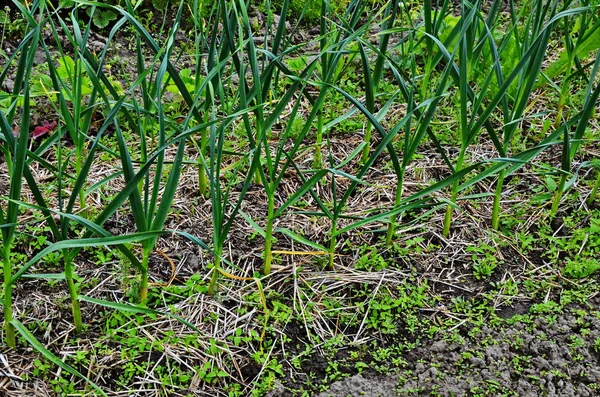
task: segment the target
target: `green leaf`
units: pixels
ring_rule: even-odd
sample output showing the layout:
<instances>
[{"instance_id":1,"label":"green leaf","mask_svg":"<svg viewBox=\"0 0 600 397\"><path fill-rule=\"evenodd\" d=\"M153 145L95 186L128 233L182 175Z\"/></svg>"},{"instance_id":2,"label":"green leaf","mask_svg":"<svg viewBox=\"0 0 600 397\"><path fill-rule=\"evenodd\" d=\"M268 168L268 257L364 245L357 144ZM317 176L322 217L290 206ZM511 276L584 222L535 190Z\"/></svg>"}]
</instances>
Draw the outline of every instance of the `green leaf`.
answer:
<instances>
[{"instance_id":1,"label":"green leaf","mask_svg":"<svg viewBox=\"0 0 600 397\"><path fill-rule=\"evenodd\" d=\"M592 51L596 51L600 46L600 25L598 22L591 30L586 33L586 38L574 48L574 55L578 57L584 56L588 54ZM570 55L568 49L563 49L560 54L560 55L544 72L544 74L548 80L552 80L564 73L570 63ZM545 83L545 81L541 79L535 84L537 89Z\"/></svg>"},{"instance_id":2,"label":"green leaf","mask_svg":"<svg viewBox=\"0 0 600 397\"><path fill-rule=\"evenodd\" d=\"M65 273L63 272L61 273L44 273L26 274L22 276L22 278L37 279L58 280L65 280Z\"/></svg>"},{"instance_id":3,"label":"green leaf","mask_svg":"<svg viewBox=\"0 0 600 397\"><path fill-rule=\"evenodd\" d=\"M275 232L279 232L287 236L300 243L311 247L319 251L321 251L328 252L329 250L323 246L317 243L311 241L302 236L299 235L286 228L280 228L275 230Z\"/></svg>"},{"instance_id":4,"label":"green leaf","mask_svg":"<svg viewBox=\"0 0 600 397\"><path fill-rule=\"evenodd\" d=\"M319 171L308 180L295 192L288 199L285 203L281 205L279 209L274 213L274 217L278 216L288 207L294 203L308 191L327 174L331 170L327 169L324 169Z\"/></svg>"},{"instance_id":5,"label":"green leaf","mask_svg":"<svg viewBox=\"0 0 600 397\"><path fill-rule=\"evenodd\" d=\"M88 378L56 356L41 344L19 320L12 320L11 323L14 327L25 339L32 347L47 359L67 372L84 380L104 397L108 395Z\"/></svg>"},{"instance_id":6,"label":"green leaf","mask_svg":"<svg viewBox=\"0 0 600 397\"><path fill-rule=\"evenodd\" d=\"M237 211L239 212L239 213L253 228L262 238L266 238L266 233L264 229L259 225L248 215L243 211L241 209Z\"/></svg>"},{"instance_id":7,"label":"green leaf","mask_svg":"<svg viewBox=\"0 0 600 397\"><path fill-rule=\"evenodd\" d=\"M12 284L32 266L47 254L52 252L66 249L90 247L95 247L111 245L119 245L129 243L142 241L153 238L159 235L167 233L163 231L154 231L150 232L144 232L127 235L95 238L83 238L75 240L67 240L59 241L45 248L26 263L16 272L8 283Z\"/></svg>"}]
</instances>

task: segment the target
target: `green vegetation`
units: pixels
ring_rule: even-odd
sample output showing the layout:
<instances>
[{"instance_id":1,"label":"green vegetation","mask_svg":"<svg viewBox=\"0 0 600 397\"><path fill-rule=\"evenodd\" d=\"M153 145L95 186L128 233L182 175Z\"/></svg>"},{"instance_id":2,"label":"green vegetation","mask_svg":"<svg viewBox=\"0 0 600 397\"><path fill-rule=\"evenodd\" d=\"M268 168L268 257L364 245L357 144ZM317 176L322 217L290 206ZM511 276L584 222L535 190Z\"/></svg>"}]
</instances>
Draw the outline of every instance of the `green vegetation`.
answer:
<instances>
[{"instance_id":1,"label":"green vegetation","mask_svg":"<svg viewBox=\"0 0 600 397\"><path fill-rule=\"evenodd\" d=\"M4 326L3 343L15 350L29 344L37 352L32 375L48 384L56 394L129 392L149 372L165 396L211 386L232 396L263 395L282 379L309 395L350 374L372 371L384 373L407 366L405 354L432 337L458 343L466 335L475 339L484 327L536 326L535 317L550 324L567 311L582 323L567 348L581 362L583 349L600 350L600 339L589 340L588 312L575 312L569 304L586 305L598 287L600 231L597 110L600 94L599 1L467 2L323 1L268 0L256 5L234 0L60 1L32 0L0 12L0 153L1 159L0 220ZM507 363L515 374L525 374L534 358L523 353ZM508 393L498 382L472 388L473 395ZM53 314L37 317L37 290L46 294ZM505 319L498 311L528 301L528 310ZM468 369L480 356L463 351L457 365ZM72 321L72 330L51 328L58 317ZM512 335L511 349L520 350L523 340ZM97 49L90 48L98 34L106 41ZM308 376L297 382L289 368Z\"/></svg>"}]
</instances>

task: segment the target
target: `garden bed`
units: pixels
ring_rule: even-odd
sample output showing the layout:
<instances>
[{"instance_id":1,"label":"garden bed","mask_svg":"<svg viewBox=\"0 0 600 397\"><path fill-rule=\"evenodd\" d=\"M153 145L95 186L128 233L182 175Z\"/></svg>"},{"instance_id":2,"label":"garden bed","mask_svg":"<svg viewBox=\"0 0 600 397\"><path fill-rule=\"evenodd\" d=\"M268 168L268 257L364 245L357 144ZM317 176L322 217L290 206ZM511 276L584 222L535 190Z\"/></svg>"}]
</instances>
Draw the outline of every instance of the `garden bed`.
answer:
<instances>
[{"instance_id":1,"label":"garden bed","mask_svg":"<svg viewBox=\"0 0 600 397\"><path fill-rule=\"evenodd\" d=\"M511 2L489 2L477 9L448 1L437 9L411 2L374 5L354 2L302 10L295 1L283 19L281 4L245 9L235 2L214 2L225 8L202 8L192 1L159 9L101 9L108 24L86 31L93 6L68 7L53 13L36 0L10 13L12 27L2 41L0 203L2 210L5 330L0 355L0 391L6 395L290 396L294 395L593 396L600 390L600 323L599 292L600 210L598 199L598 44L593 44L600 25L593 8L570 6L515 8ZM71 22L81 17L79 31Z\"/></svg>"}]
</instances>

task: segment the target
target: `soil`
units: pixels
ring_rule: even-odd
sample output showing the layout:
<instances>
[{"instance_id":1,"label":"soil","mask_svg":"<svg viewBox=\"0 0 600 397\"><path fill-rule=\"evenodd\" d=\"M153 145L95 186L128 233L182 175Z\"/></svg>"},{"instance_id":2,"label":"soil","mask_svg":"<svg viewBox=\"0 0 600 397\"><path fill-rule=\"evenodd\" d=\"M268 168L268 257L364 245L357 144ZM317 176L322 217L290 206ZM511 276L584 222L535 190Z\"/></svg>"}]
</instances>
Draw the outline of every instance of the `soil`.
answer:
<instances>
[{"instance_id":1,"label":"soil","mask_svg":"<svg viewBox=\"0 0 600 397\"><path fill-rule=\"evenodd\" d=\"M537 282L548 261L541 248L523 255L514 248L504 246L495 253L502 262L485 282L472 276L472 254L466 249L476 242L498 246L484 227L490 216L489 205L462 203L450 238L441 238L442 211L432 216L422 228L409 222L426 211L416 211L404 217L406 228L398 237L398 246L405 247L416 237L424 240L402 255L390 250L380 254L393 267L356 271L360 253L343 249L333 271L323 271L320 265L307 256L283 256L263 288L278 298L268 299L269 310L274 311L273 302L285 302L297 312L304 310L313 318L272 324L273 356L282 369L267 396L396 396L401 395L481 396L591 396L600 395L600 297L597 293L586 296L587 306L580 303L555 311L542 309L545 303L559 301L570 282L550 286L546 296L506 297L496 290L492 299L487 294L509 278ZM246 279L261 268L262 241L242 219L235 222L226 255L238 277L213 299L201 289L186 296L186 282L200 274L202 289L207 278L210 256L179 236L161 240L149 263L158 308L176 302L179 316L195 323L204 333L195 347L172 345L164 351L144 352L135 358L151 367L164 363L196 370L207 362L208 340L227 344L238 327L246 335L262 331L261 304L246 305L255 285ZM109 351L95 362L92 380L107 389L111 396L123 395L119 381L125 361L119 343L126 342L126 322L118 343L103 334L111 317L89 304L81 305L89 330L76 338L76 347L66 342L73 337L65 290L34 279L19 283L15 291L16 313L23 318L47 321L47 329L36 329L35 335L65 359L78 349L94 349L97 342ZM381 290L393 295L399 285L426 285L428 295L438 297L436 305L392 309L396 329L387 333L356 321L340 330L335 318L324 314L330 310L321 304L328 299L339 299L339 318L356 316L359 305L368 307ZM227 382L243 384L248 396L264 369L253 357L264 348L254 341L245 346L232 346L223 357L211 353L210 358L231 375L228 381L190 385L189 390L168 390L165 395L226 395ZM0 396L53 396L50 379L36 376L34 361L39 358L30 348L0 350ZM196 194L196 170L186 166L175 206L177 213L169 218L165 228L190 232L205 241L211 241L211 206ZM81 278L101 280L91 292L106 300L124 299L131 274L116 270L116 260L98 264L91 255L82 255L77 264ZM407 192L424 181L441 179L448 170L433 149L425 147L407 173ZM280 222L301 232L308 239L325 245L328 225L322 218L314 222L301 214L282 215ZM190 332L175 321L160 319L146 322L142 331L161 340L170 332L183 335ZM454 301L492 304L477 322L446 309ZM253 186L242 209L253 219L262 219L265 212L264 190ZM391 200L389 193L366 188L351 199L351 207L367 206L376 201L380 206ZM366 231L344 236L351 247L376 246L382 232L369 225ZM356 137L332 130L333 157L344 158L357 144ZM103 226L115 235L134 231L134 223L130 215L118 213ZM430 335L423 324L413 330L406 316L413 313L424 324L440 323L449 318L458 319L455 326ZM124 73L133 72L133 53L128 53L126 44L118 43L109 56L119 54L118 66ZM375 185L392 185L395 181L381 168L387 160L384 155L367 177ZM275 200L282 203L303 181L291 171ZM303 307L298 285L317 292L314 308ZM526 213L520 230L533 233L537 227L535 213ZM338 337L343 342L333 350L311 345L311 339L326 341ZM279 234L277 250L294 251L295 245ZM134 379L139 383L159 383L156 374L149 372ZM537 174L526 168L520 176L528 183L539 183ZM564 233L563 212L551 222L554 231ZM314 28L297 31L297 41L315 37ZM158 395L156 390L128 390L129 395ZM547 154L547 163L555 164L560 161L560 154ZM101 48L105 38L95 34L91 44ZM160 291L168 286L181 287L180 294ZM375 357L382 348L391 351L388 358ZM307 198L307 208L316 209L313 199ZM309 167L311 157L297 159ZM298 366L291 363L291 358L303 358ZM302 355L307 345L314 349L310 354ZM14 49L16 43L8 41L3 45ZM565 210L579 208L577 202Z\"/></svg>"},{"instance_id":2,"label":"soil","mask_svg":"<svg viewBox=\"0 0 600 397\"><path fill-rule=\"evenodd\" d=\"M584 347L573 348L573 338L579 334L582 321L589 325L590 332L583 338L587 344L593 344L600 335L600 319L589 316L578 318L572 314L558 316L550 322L543 317L535 319L531 325L517 322L512 326L498 329L483 327L474 335L451 341L436 340L414 349L403 356L406 360L396 373L387 375L359 374L331 384L328 391L317 394L318 397L375 396L385 397L411 395L461 396L483 395L548 396L583 396L590 397L599 395L597 386L600 381L600 350L591 350ZM286 392L276 391L271 396L287 396ZM597 297L593 303L596 308L599 302Z\"/></svg>"}]
</instances>

